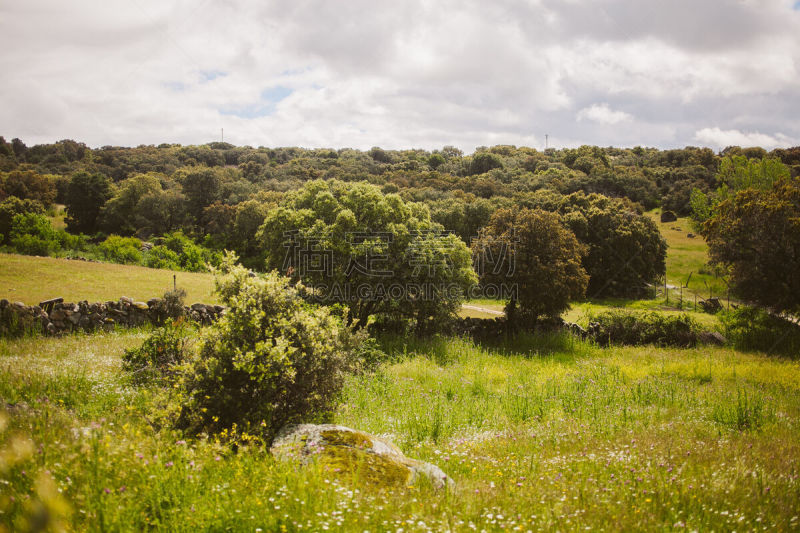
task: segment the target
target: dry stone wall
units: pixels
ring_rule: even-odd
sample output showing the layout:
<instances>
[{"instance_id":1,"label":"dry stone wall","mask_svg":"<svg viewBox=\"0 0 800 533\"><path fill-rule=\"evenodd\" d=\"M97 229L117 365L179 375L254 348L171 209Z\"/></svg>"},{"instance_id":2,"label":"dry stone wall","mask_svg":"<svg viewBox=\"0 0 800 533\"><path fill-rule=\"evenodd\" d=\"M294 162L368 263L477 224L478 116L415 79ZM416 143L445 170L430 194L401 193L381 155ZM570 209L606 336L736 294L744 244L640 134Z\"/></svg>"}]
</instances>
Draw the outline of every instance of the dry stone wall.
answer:
<instances>
[{"instance_id":1,"label":"dry stone wall","mask_svg":"<svg viewBox=\"0 0 800 533\"><path fill-rule=\"evenodd\" d=\"M123 296L117 301L111 301L90 303L86 301L74 303L64 302L62 297L40 302L39 305L28 306L21 302L10 302L5 299L0 300L0 336L4 336L28 333L54 335L76 331L87 331L108 330L118 326L125 327L135 327L147 324L160 325L169 318L183 316L202 325L209 325L225 313L224 306L197 303L177 309L172 309L163 298L153 298L146 302L135 301L131 298Z\"/></svg>"}]
</instances>

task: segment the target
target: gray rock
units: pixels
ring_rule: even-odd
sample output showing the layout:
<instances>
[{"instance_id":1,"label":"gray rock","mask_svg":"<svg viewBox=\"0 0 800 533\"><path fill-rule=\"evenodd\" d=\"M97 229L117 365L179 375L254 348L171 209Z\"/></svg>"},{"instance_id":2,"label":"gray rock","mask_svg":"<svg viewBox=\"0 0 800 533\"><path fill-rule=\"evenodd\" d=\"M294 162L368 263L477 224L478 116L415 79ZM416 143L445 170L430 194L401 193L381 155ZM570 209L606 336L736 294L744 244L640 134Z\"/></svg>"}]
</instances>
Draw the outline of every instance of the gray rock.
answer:
<instances>
[{"instance_id":1,"label":"gray rock","mask_svg":"<svg viewBox=\"0 0 800 533\"><path fill-rule=\"evenodd\" d=\"M698 339L700 343L721 346L727 344L727 340L725 336L718 332L714 331L703 331L698 335Z\"/></svg>"},{"instance_id":2,"label":"gray rock","mask_svg":"<svg viewBox=\"0 0 800 533\"><path fill-rule=\"evenodd\" d=\"M361 431L342 426L326 424L320 425L302 424L288 426L281 430L273 442L270 451L277 459L297 461L304 465L314 460L333 473L344 474L357 474L357 478L374 485L383 487L412 485L420 480L427 480L438 489L455 486L453 480L435 465L406 457L398 447L388 441Z\"/></svg>"}]
</instances>

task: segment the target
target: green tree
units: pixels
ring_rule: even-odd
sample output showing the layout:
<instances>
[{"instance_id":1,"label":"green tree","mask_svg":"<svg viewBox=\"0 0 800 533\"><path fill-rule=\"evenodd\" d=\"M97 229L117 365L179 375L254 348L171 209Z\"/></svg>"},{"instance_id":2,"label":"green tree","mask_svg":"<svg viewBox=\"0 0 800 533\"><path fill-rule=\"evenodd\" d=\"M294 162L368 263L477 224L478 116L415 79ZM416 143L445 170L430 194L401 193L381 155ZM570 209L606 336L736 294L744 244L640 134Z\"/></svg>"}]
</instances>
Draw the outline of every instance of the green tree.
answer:
<instances>
[{"instance_id":1,"label":"green tree","mask_svg":"<svg viewBox=\"0 0 800 533\"><path fill-rule=\"evenodd\" d=\"M168 189L161 191L152 191L144 195L137 204L135 218L137 227L146 230L150 233L158 235L163 235L186 226L189 218L187 211L186 197L177 189Z\"/></svg>"},{"instance_id":2,"label":"green tree","mask_svg":"<svg viewBox=\"0 0 800 533\"><path fill-rule=\"evenodd\" d=\"M372 315L412 319L418 329L427 329L434 318L440 321L455 312L476 278L471 266L469 250L456 236L443 234L443 228L431 220L427 207L420 204L406 203L396 194L383 195L379 187L363 183L346 183L333 180L309 182L300 190L287 194L280 206L270 210L259 233L269 270L277 269L314 287L321 301L347 305L358 328L364 327Z\"/></svg>"},{"instance_id":3,"label":"green tree","mask_svg":"<svg viewBox=\"0 0 800 533\"><path fill-rule=\"evenodd\" d=\"M469 168L469 174L472 175L482 174L496 168L502 168L503 166L502 160L495 154L488 152L481 152L473 155Z\"/></svg>"},{"instance_id":4,"label":"green tree","mask_svg":"<svg viewBox=\"0 0 800 533\"><path fill-rule=\"evenodd\" d=\"M67 216L67 225L70 231L91 234L96 232L99 228L100 213L106 202L112 195L110 182L106 177L100 174L90 174L86 172L80 172L73 175L68 186L65 201Z\"/></svg>"},{"instance_id":5,"label":"green tree","mask_svg":"<svg viewBox=\"0 0 800 533\"><path fill-rule=\"evenodd\" d=\"M138 174L122 182L114 194L105 205L101 214L101 228L108 233L116 233L124 235L133 235L139 228L137 214L137 207L142 198L151 193L156 194L162 191L161 183L158 174Z\"/></svg>"},{"instance_id":6,"label":"green tree","mask_svg":"<svg viewBox=\"0 0 800 533\"><path fill-rule=\"evenodd\" d=\"M654 221L636 211L636 206L626 199L609 198L601 195L577 193L566 196L562 196L546 191L539 191L533 195L521 196L517 198L522 204L560 213L564 222L585 247L582 263L590 278L586 294L591 297L639 297L647 293L649 285L665 274L667 244Z\"/></svg>"},{"instance_id":7,"label":"green tree","mask_svg":"<svg viewBox=\"0 0 800 533\"><path fill-rule=\"evenodd\" d=\"M791 173L788 167L782 163L780 159L771 157L764 157L760 159L750 158L744 155L729 155L720 160L719 169L715 177L719 185L713 195L707 195L698 190L693 190L690 202L692 206L692 218L695 227L699 230L704 222L710 218L715 207L719 203L733 196L739 191L746 189L768 190L777 182L791 177Z\"/></svg>"},{"instance_id":8,"label":"green tree","mask_svg":"<svg viewBox=\"0 0 800 533\"><path fill-rule=\"evenodd\" d=\"M711 262L728 267L732 284L736 293L746 300L781 311L800 312L800 179L781 179L768 189L745 188L729 196L715 207L713 214L703 225L702 233L708 243Z\"/></svg>"},{"instance_id":9,"label":"green tree","mask_svg":"<svg viewBox=\"0 0 800 533\"><path fill-rule=\"evenodd\" d=\"M558 215L540 210L520 209L501 209L496 212L473 245L473 254L478 260L482 284L515 284L517 296L511 298L506 308L507 317L512 324L516 321L516 309L518 304L523 315L534 322L543 317L556 317L568 308L571 300L583 297L589 279L581 263L582 247L572 232L562 225Z\"/></svg>"},{"instance_id":10,"label":"green tree","mask_svg":"<svg viewBox=\"0 0 800 533\"><path fill-rule=\"evenodd\" d=\"M188 212L199 220L201 214L204 207L210 205L219 199L222 183L220 176L214 169L199 167L200 168L190 170L186 175L182 177L182 189L187 201Z\"/></svg>"},{"instance_id":11,"label":"green tree","mask_svg":"<svg viewBox=\"0 0 800 533\"><path fill-rule=\"evenodd\" d=\"M7 173L0 173L0 200L7 196L15 196L21 199L36 200L47 208L53 203L56 197L56 191L55 182L51 176L43 176L31 170L14 170Z\"/></svg>"}]
</instances>

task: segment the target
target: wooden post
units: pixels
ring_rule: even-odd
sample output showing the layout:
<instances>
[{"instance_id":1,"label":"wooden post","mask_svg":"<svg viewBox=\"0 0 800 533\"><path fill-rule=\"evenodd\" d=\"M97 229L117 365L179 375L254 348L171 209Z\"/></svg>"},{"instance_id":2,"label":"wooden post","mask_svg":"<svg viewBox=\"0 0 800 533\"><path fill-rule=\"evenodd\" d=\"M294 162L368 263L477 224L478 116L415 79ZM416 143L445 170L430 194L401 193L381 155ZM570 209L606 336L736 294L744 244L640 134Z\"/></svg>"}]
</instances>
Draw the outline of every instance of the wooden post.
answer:
<instances>
[{"instance_id":1,"label":"wooden post","mask_svg":"<svg viewBox=\"0 0 800 533\"><path fill-rule=\"evenodd\" d=\"M176 276L177 275L173 274L173 290L175 291L177 290L176 283Z\"/></svg>"}]
</instances>

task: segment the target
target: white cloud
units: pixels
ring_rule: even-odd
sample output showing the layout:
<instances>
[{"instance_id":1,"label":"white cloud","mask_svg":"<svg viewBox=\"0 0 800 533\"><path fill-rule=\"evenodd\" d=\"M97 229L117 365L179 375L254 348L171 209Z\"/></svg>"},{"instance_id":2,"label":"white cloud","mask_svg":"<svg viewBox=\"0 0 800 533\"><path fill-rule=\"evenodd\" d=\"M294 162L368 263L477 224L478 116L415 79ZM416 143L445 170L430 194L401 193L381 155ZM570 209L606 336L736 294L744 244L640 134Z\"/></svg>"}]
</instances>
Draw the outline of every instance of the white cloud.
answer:
<instances>
[{"instance_id":1,"label":"white cloud","mask_svg":"<svg viewBox=\"0 0 800 533\"><path fill-rule=\"evenodd\" d=\"M0 66L6 77L0 87L0 134L34 143L73 137L93 145L173 142L202 143L216 139L222 126L231 143L258 145L423 147L433 148L452 143L468 151L479 145L502 143L542 146L545 133L555 143L573 144L683 146L692 142L718 142L699 133L712 123L721 131L759 131L768 141L800 138L800 72L800 14L785 0L763 0L758 2L625 0L571 0L567 2L504 0L488 3L475 0L355 0L345 3L321 0L260 2L244 0L199 3L188 0L143 0L116 4L87 1L28 0L0 3ZM292 93L277 102L264 102L263 93L279 86Z\"/></svg>"},{"instance_id":2,"label":"white cloud","mask_svg":"<svg viewBox=\"0 0 800 533\"><path fill-rule=\"evenodd\" d=\"M748 147L759 146L768 149L792 146L797 144L798 140L789 137L781 133L770 135L757 132L744 132L735 129L727 130L723 130L717 127L711 128L704 128L696 132L695 139L712 147L723 148L730 146L735 146Z\"/></svg>"},{"instance_id":3,"label":"white cloud","mask_svg":"<svg viewBox=\"0 0 800 533\"><path fill-rule=\"evenodd\" d=\"M633 116L626 112L613 110L605 103L601 104L593 104L592 106L581 109L576 115L577 121L590 120L601 124L612 125L627 121L633 120Z\"/></svg>"}]
</instances>

